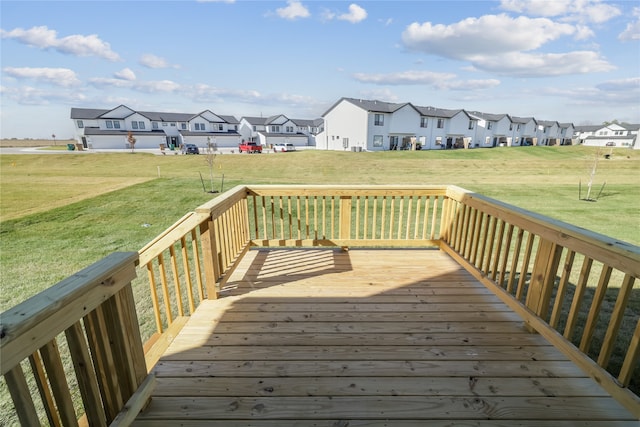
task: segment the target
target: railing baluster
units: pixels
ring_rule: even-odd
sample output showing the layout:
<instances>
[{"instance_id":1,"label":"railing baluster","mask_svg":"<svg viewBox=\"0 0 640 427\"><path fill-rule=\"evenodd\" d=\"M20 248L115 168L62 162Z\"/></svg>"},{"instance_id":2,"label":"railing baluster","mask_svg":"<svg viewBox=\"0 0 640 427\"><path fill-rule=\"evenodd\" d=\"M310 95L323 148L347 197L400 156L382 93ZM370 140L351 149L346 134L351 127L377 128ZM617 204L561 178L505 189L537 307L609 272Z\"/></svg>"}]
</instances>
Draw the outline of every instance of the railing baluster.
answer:
<instances>
[{"instance_id":1,"label":"railing baluster","mask_svg":"<svg viewBox=\"0 0 640 427\"><path fill-rule=\"evenodd\" d=\"M612 268L609 266L603 265L603 267L591 305L585 325L579 347L584 353L588 353L591 342L597 323L598 317L605 295L612 272Z\"/></svg>"},{"instance_id":2,"label":"railing baluster","mask_svg":"<svg viewBox=\"0 0 640 427\"><path fill-rule=\"evenodd\" d=\"M370 197L365 195L364 200L364 222L363 237L364 239L368 239L370 238L369 233L369 210L370 212L369 201Z\"/></svg>"},{"instance_id":3,"label":"railing baluster","mask_svg":"<svg viewBox=\"0 0 640 427\"><path fill-rule=\"evenodd\" d=\"M573 298L564 333L564 337L571 340L575 329L580 311L582 301L589 277L593 261L593 259L589 257L585 257L580 273L580 277L576 286Z\"/></svg>"},{"instance_id":4,"label":"railing baluster","mask_svg":"<svg viewBox=\"0 0 640 427\"><path fill-rule=\"evenodd\" d=\"M174 245L169 246L170 256L170 260L173 277L175 293L176 300L176 304L178 316L184 316L182 296L181 288L180 283L180 275L179 275L177 259Z\"/></svg>"},{"instance_id":5,"label":"railing baluster","mask_svg":"<svg viewBox=\"0 0 640 427\"><path fill-rule=\"evenodd\" d=\"M76 426L78 425L73 403L56 340L54 339L39 349L47 375L56 404L58 413L62 422L66 426Z\"/></svg>"},{"instance_id":6,"label":"railing baluster","mask_svg":"<svg viewBox=\"0 0 640 427\"><path fill-rule=\"evenodd\" d=\"M435 195L434 199L431 226L430 239L433 240L436 238L436 227L438 223L437 222L437 216L439 201L439 197ZM441 234L442 236L442 228L441 227L440 236ZM440 228L441 226L442 227L442 223L440 223Z\"/></svg>"},{"instance_id":7,"label":"railing baluster","mask_svg":"<svg viewBox=\"0 0 640 427\"><path fill-rule=\"evenodd\" d=\"M506 289L508 293L513 294L515 282L515 278L517 273L518 268L517 267L519 262L520 254L522 248L522 244L524 236L524 230L521 228L519 228L516 239L516 243L514 249L509 277L507 283Z\"/></svg>"},{"instance_id":8,"label":"railing baluster","mask_svg":"<svg viewBox=\"0 0 640 427\"><path fill-rule=\"evenodd\" d=\"M493 253L493 262L491 268L491 279L495 281L498 273L498 266L500 258L504 236L505 228L505 222L499 219L500 225L498 230L498 234L496 240L496 247Z\"/></svg>"},{"instance_id":9,"label":"railing baluster","mask_svg":"<svg viewBox=\"0 0 640 427\"><path fill-rule=\"evenodd\" d=\"M633 290L633 285L635 280L633 276L626 274L622 282L612 313L603 341L603 345L600 351L597 362L600 366L606 369L615 345L615 343L624 315L626 307Z\"/></svg>"},{"instance_id":10,"label":"railing baluster","mask_svg":"<svg viewBox=\"0 0 640 427\"><path fill-rule=\"evenodd\" d=\"M165 314L167 319L167 324L170 325L173 321L173 316L171 308L169 291L168 288L168 282L167 278L165 265L164 260L164 256L161 252L158 257L159 270L160 274L162 293L164 301L165 310Z\"/></svg>"},{"instance_id":11,"label":"railing baluster","mask_svg":"<svg viewBox=\"0 0 640 427\"><path fill-rule=\"evenodd\" d=\"M46 371L43 364L39 351L37 351L29 356L29 360L31 368L44 408L49 423L53 426L61 426L61 423L59 415L56 409L56 406L47 377Z\"/></svg>"},{"instance_id":12,"label":"railing baluster","mask_svg":"<svg viewBox=\"0 0 640 427\"><path fill-rule=\"evenodd\" d=\"M507 267L508 260L510 255L511 245L513 239L514 225L510 223L507 228L504 251L502 253L500 265L500 273L497 282L498 285L504 288L504 283Z\"/></svg>"},{"instance_id":13,"label":"railing baluster","mask_svg":"<svg viewBox=\"0 0 640 427\"><path fill-rule=\"evenodd\" d=\"M486 248L486 255L484 258L484 262L482 270L488 276L490 271L491 260L494 254L494 248L496 236L497 221L497 217L492 217L490 223L490 228L486 238L485 244Z\"/></svg>"},{"instance_id":14,"label":"railing baluster","mask_svg":"<svg viewBox=\"0 0 640 427\"><path fill-rule=\"evenodd\" d=\"M430 196L426 195L424 199L423 219L422 232L421 238L426 241L428 230L429 222L428 217L429 219L430 200ZM433 239L432 235L430 238Z\"/></svg>"},{"instance_id":15,"label":"railing baluster","mask_svg":"<svg viewBox=\"0 0 640 427\"><path fill-rule=\"evenodd\" d=\"M636 323L636 327L631 339L620 373L618 377L619 382L626 388L630 382L635 369L640 358L640 319L638 319Z\"/></svg>"},{"instance_id":16,"label":"railing baluster","mask_svg":"<svg viewBox=\"0 0 640 427\"><path fill-rule=\"evenodd\" d=\"M192 228L191 233L191 240L193 255L196 281L198 290L199 302L202 302L204 299L204 292L202 278L202 272L200 254L198 250L198 243L196 230ZM256 221L257 224L257 218Z\"/></svg>"},{"instance_id":17,"label":"railing baluster","mask_svg":"<svg viewBox=\"0 0 640 427\"><path fill-rule=\"evenodd\" d=\"M27 383L21 365L17 364L16 366L7 372L4 376L13 401L17 416L23 426L36 426L41 424Z\"/></svg>"},{"instance_id":18,"label":"railing baluster","mask_svg":"<svg viewBox=\"0 0 640 427\"><path fill-rule=\"evenodd\" d=\"M73 326L69 328L64 332L69 346L69 352L73 361L74 368L78 382L78 387L82 396L88 422L92 426L106 426L106 419L102 407L100 392L98 385L96 373L93 369L93 365L81 323L77 321Z\"/></svg>"},{"instance_id":19,"label":"railing baluster","mask_svg":"<svg viewBox=\"0 0 640 427\"><path fill-rule=\"evenodd\" d=\"M180 239L181 243L181 250L183 265L183 270L186 282L187 293L189 309L191 315L195 310L195 305L193 295L193 283L191 277L191 272L189 260L188 250L185 235Z\"/></svg>"},{"instance_id":20,"label":"railing baluster","mask_svg":"<svg viewBox=\"0 0 640 427\"><path fill-rule=\"evenodd\" d=\"M529 233L525 249L524 257L520 271L520 275L515 295L516 299L521 300L523 295L526 281L528 276L530 260L532 254L532 250L534 243L535 236L531 233Z\"/></svg>"},{"instance_id":21,"label":"railing baluster","mask_svg":"<svg viewBox=\"0 0 640 427\"><path fill-rule=\"evenodd\" d=\"M359 240L360 234L360 217L361 213L360 210L361 199L360 201L360 196L356 196L355 198L354 196L355 204L355 234L354 238Z\"/></svg>"},{"instance_id":22,"label":"railing baluster","mask_svg":"<svg viewBox=\"0 0 640 427\"><path fill-rule=\"evenodd\" d=\"M553 310L550 318L549 323L555 330L558 326L561 315L569 281L575 257L575 252L571 250L566 255L562 273L556 294Z\"/></svg>"}]
</instances>

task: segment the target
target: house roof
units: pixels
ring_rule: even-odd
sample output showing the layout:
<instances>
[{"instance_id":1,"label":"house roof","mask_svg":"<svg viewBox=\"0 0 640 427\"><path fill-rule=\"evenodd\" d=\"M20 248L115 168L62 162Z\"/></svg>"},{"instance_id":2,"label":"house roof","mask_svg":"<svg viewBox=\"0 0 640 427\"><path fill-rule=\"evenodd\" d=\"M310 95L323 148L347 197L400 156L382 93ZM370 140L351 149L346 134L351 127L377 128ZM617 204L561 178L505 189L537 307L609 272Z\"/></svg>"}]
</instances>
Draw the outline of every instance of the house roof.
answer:
<instances>
[{"instance_id":1,"label":"house roof","mask_svg":"<svg viewBox=\"0 0 640 427\"><path fill-rule=\"evenodd\" d=\"M536 119L532 117L521 117L511 116L511 119L513 123L521 124L525 124L531 122L529 121L533 121L535 123L537 123Z\"/></svg>"},{"instance_id":2,"label":"house roof","mask_svg":"<svg viewBox=\"0 0 640 427\"><path fill-rule=\"evenodd\" d=\"M417 106L415 107L422 116L430 117L445 118L451 118L463 111L467 115L469 114L461 109L446 109L438 108L430 106L425 107L421 106Z\"/></svg>"},{"instance_id":3,"label":"house roof","mask_svg":"<svg viewBox=\"0 0 640 427\"><path fill-rule=\"evenodd\" d=\"M585 125L583 126L575 126L574 131L577 132L594 132L605 127L602 125Z\"/></svg>"},{"instance_id":4,"label":"house roof","mask_svg":"<svg viewBox=\"0 0 640 427\"><path fill-rule=\"evenodd\" d=\"M107 112L112 110L100 109L74 108L71 108L71 112L70 119L95 119Z\"/></svg>"},{"instance_id":5,"label":"house roof","mask_svg":"<svg viewBox=\"0 0 640 427\"><path fill-rule=\"evenodd\" d=\"M189 113L160 112L150 111L139 111L131 110L145 117L152 121L169 122L187 122L201 114L202 112L197 114ZM97 109L75 108L71 108L71 119L90 119L94 120L99 118L103 115L114 110L112 109ZM238 120L232 116L216 115L230 124L239 124Z\"/></svg>"},{"instance_id":6,"label":"house roof","mask_svg":"<svg viewBox=\"0 0 640 427\"><path fill-rule=\"evenodd\" d=\"M241 119L247 121L249 124L254 125L265 125L268 118L262 117L243 116Z\"/></svg>"},{"instance_id":7,"label":"house roof","mask_svg":"<svg viewBox=\"0 0 640 427\"><path fill-rule=\"evenodd\" d=\"M393 103L376 100L368 100L352 98L343 97L332 105L322 116L323 117L343 101L345 101L357 106L368 112L392 113L403 107L408 105L415 109L417 108L410 103Z\"/></svg>"},{"instance_id":8,"label":"house roof","mask_svg":"<svg viewBox=\"0 0 640 427\"><path fill-rule=\"evenodd\" d=\"M487 121L497 122L501 120L505 117L508 117L510 121L512 121L511 117L507 114L497 114L487 113L475 111L467 111L467 112L472 118L476 117Z\"/></svg>"}]
</instances>

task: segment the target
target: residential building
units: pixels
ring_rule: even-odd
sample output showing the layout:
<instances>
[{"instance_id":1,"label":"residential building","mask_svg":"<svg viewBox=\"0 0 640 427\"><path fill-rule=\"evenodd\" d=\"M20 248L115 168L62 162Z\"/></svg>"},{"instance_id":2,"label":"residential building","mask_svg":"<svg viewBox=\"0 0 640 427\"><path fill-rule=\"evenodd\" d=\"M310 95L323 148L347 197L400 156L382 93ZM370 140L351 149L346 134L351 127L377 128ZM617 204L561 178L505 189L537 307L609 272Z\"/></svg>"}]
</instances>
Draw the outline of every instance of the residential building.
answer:
<instances>
[{"instance_id":1,"label":"residential building","mask_svg":"<svg viewBox=\"0 0 640 427\"><path fill-rule=\"evenodd\" d=\"M210 144L220 147L236 147L240 141L240 135L238 129L239 122L232 116L219 115L207 110L195 114L187 113L153 112L136 111L123 105L110 110L99 109L71 108L71 118L74 123L77 142L86 148L103 149L119 149L130 148L129 137L135 138L135 148L158 148L162 146L171 149L175 149L186 143L191 143L203 148Z\"/></svg>"},{"instance_id":2,"label":"residential building","mask_svg":"<svg viewBox=\"0 0 640 427\"><path fill-rule=\"evenodd\" d=\"M239 132L243 140L248 141L252 141L267 147L277 144L290 143L297 147L304 147L315 146L316 140L316 135L322 131L323 127L323 119L310 120L298 119L290 119L281 114L269 117L255 117L245 116L240 119Z\"/></svg>"},{"instance_id":3,"label":"residential building","mask_svg":"<svg viewBox=\"0 0 640 427\"><path fill-rule=\"evenodd\" d=\"M640 129L640 124L621 124L613 123L608 125L592 126L576 126L574 132L574 139L579 143L589 146L627 148L640 149L639 133Z\"/></svg>"}]
</instances>

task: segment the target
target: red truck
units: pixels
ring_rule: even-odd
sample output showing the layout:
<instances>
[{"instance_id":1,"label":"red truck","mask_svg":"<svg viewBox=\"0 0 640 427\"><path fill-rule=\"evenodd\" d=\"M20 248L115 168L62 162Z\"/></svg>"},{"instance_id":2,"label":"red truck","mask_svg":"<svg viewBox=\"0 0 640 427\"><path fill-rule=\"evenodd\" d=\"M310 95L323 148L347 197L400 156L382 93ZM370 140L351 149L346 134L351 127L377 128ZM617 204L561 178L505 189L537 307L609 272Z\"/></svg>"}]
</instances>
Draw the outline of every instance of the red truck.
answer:
<instances>
[{"instance_id":1,"label":"red truck","mask_svg":"<svg viewBox=\"0 0 640 427\"><path fill-rule=\"evenodd\" d=\"M247 141L243 141L243 142L239 144L239 150L242 154L242 152L246 152L250 154L253 153L261 153L262 151L262 146L258 144L255 142Z\"/></svg>"}]
</instances>

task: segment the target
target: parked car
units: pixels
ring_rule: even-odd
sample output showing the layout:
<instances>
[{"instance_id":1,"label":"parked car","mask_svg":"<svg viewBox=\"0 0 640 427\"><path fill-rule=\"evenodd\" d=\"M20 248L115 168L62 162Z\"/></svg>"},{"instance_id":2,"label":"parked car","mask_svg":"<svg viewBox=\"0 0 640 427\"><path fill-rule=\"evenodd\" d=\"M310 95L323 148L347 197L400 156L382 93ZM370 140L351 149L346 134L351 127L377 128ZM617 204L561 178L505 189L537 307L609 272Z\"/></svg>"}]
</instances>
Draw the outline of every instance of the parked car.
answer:
<instances>
[{"instance_id":1,"label":"parked car","mask_svg":"<svg viewBox=\"0 0 640 427\"><path fill-rule=\"evenodd\" d=\"M262 151L262 146L252 141L246 141L248 142L243 141L239 146L239 150L242 154L242 152L251 153L261 153Z\"/></svg>"},{"instance_id":2,"label":"parked car","mask_svg":"<svg viewBox=\"0 0 640 427\"><path fill-rule=\"evenodd\" d=\"M183 153L186 154L200 154L199 152L199 148L194 144L185 144L183 147Z\"/></svg>"},{"instance_id":3,"label":"parked car","mask_svg":"<svg viewBox=\"0 0 640 427\"><path fill-rule=\"evenodd\" d=\"M611 146L616 146L616 143L612 141L610 141L606 143L606 146L613 147Z\"/></svg>"},{"instance_id":4,"label":"parked car","mask_svg":"<svg viewBox=\"0 0 640 427\"><path fill-rule=\"evenodd\" d=\"M291 143L281 143L277 144L274 144L273 147L274 152L282 152L295 151L295 146Z\"/></svg>"}]
</instances>

